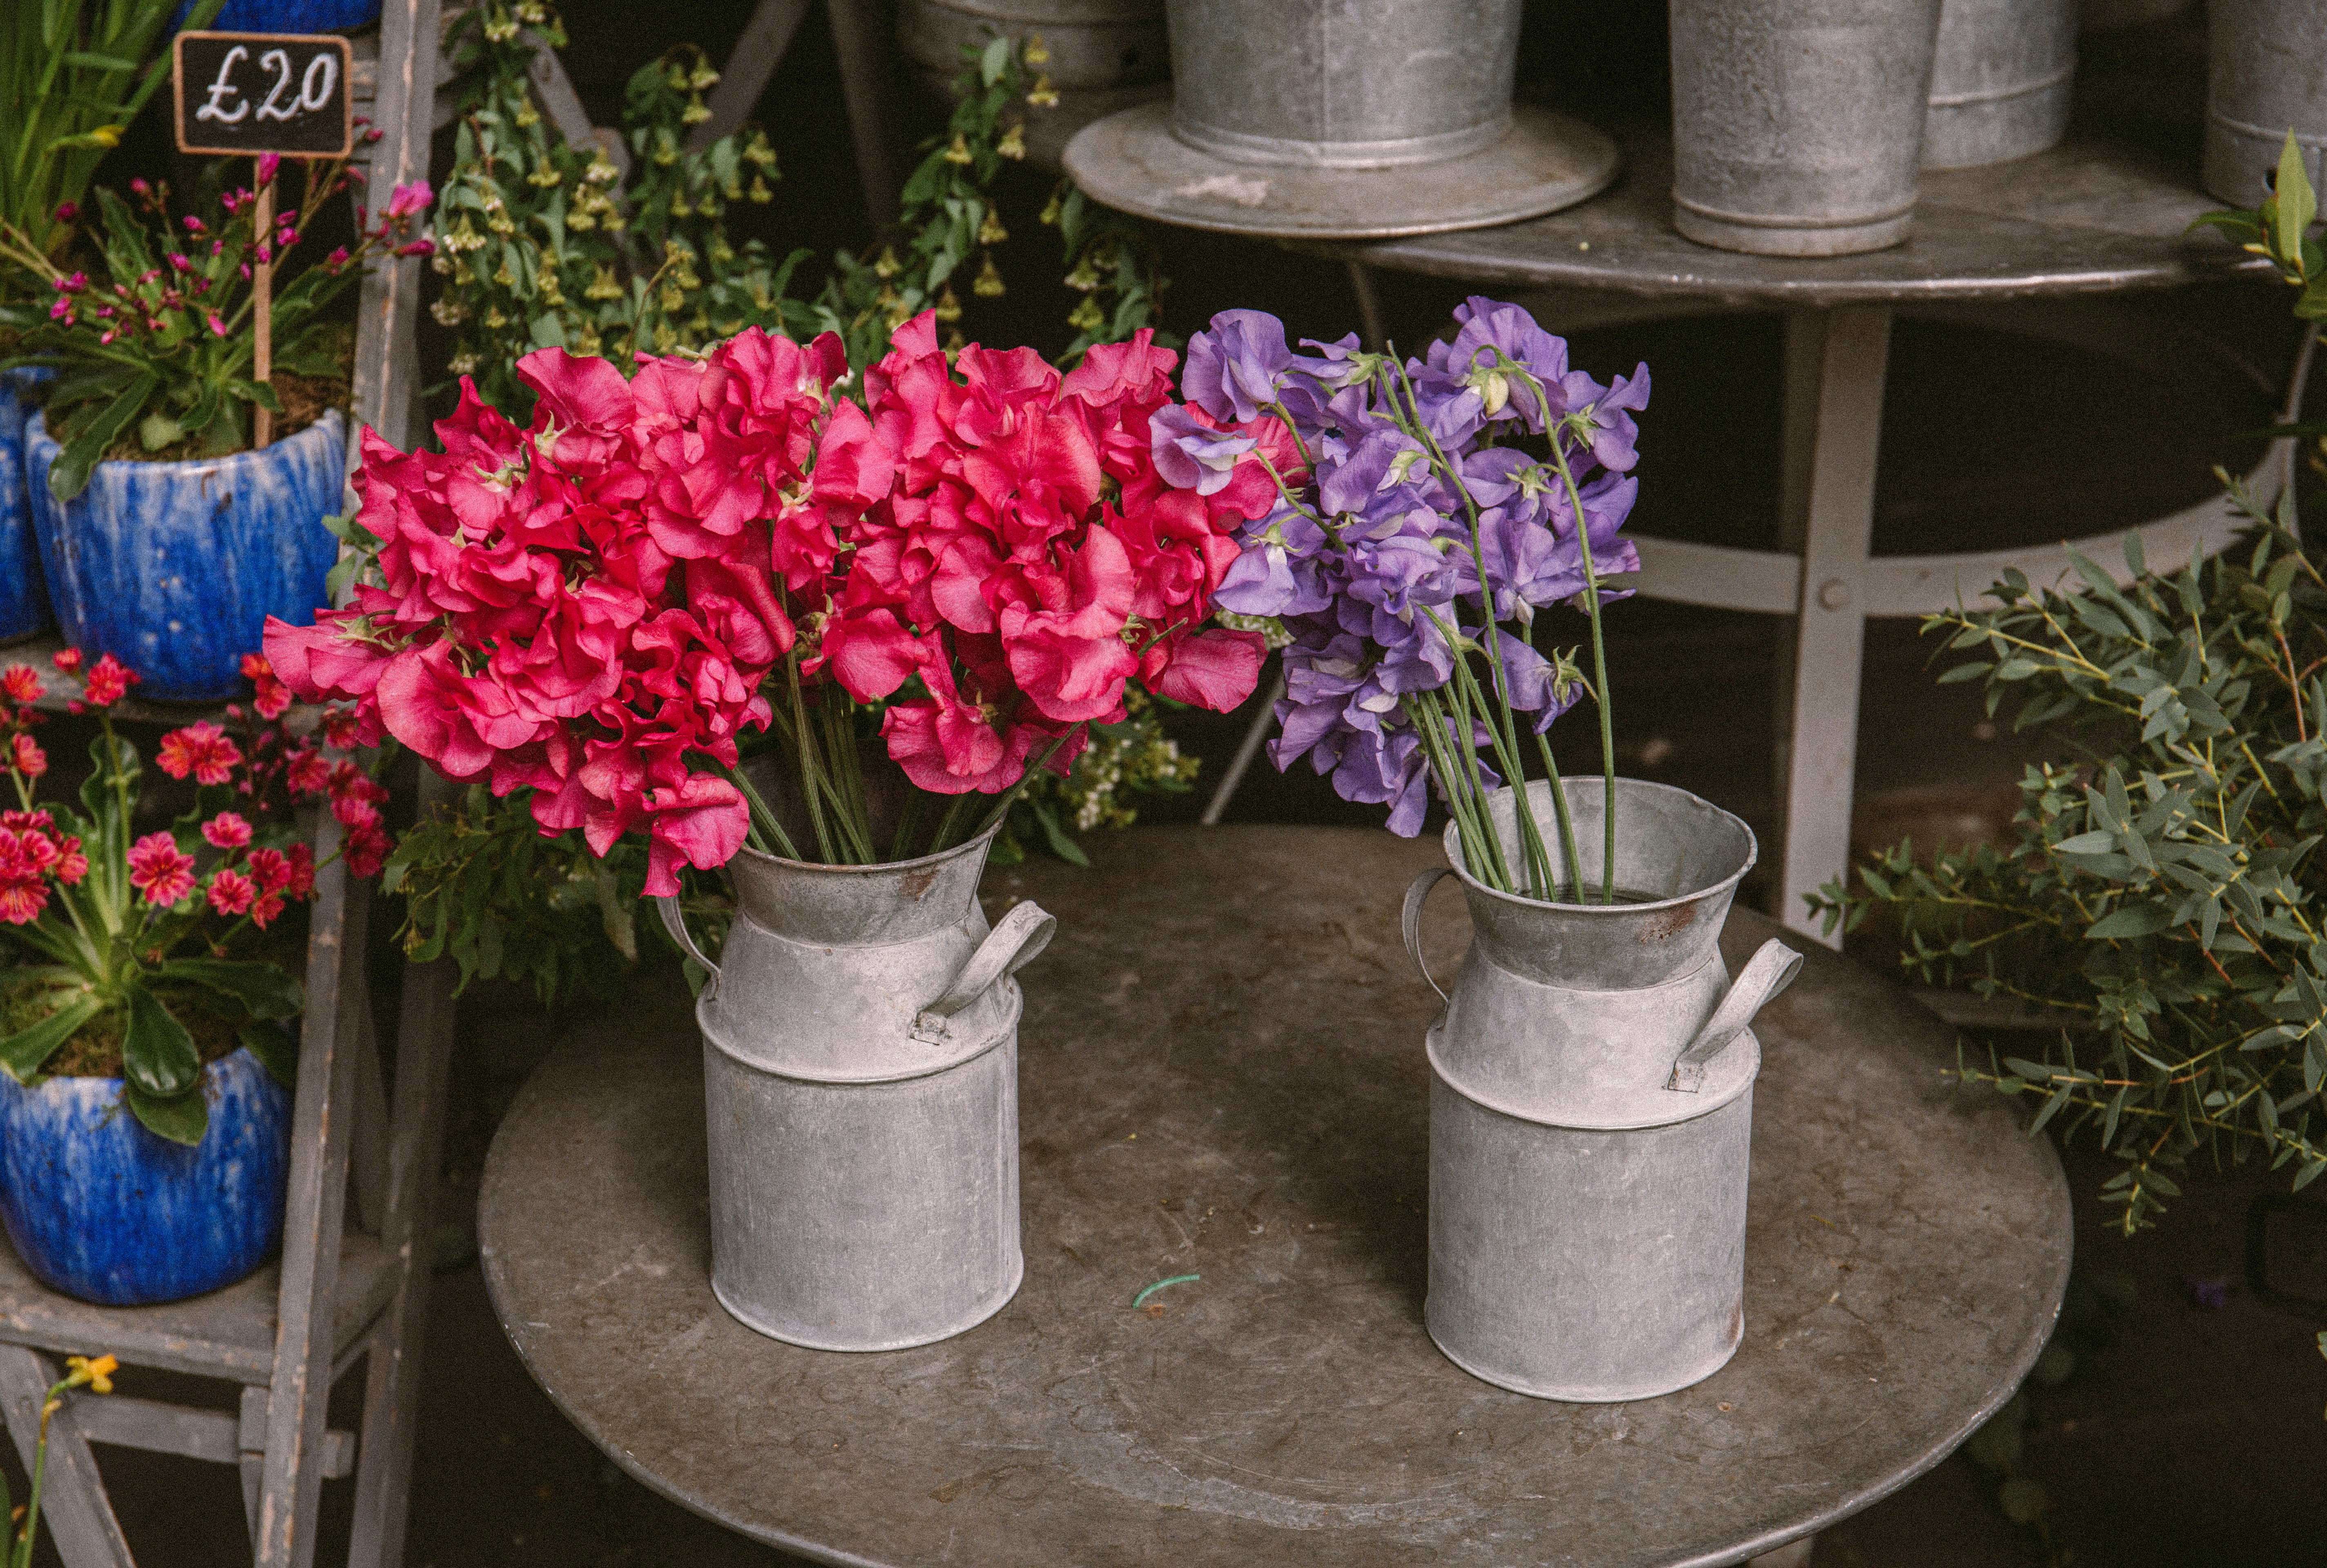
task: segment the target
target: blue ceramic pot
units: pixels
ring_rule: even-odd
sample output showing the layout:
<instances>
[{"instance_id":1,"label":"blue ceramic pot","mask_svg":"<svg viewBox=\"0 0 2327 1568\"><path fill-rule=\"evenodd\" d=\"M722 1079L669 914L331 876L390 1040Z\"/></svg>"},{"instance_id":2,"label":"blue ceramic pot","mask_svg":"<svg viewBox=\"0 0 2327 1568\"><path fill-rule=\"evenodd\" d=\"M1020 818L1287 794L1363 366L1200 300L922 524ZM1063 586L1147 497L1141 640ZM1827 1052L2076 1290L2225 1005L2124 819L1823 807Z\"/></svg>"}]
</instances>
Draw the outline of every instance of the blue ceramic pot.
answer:
<instances>
[{"instance_id":1,"label":"blue ceramic pot","mask_svg":"<svg viewBox=\"0 0 2327 1568\"><path fill-rule=\"evenodd\" d=\"M209 27L213 31L285 33L304 33L353 31L378 22L382 11L382 0L228 0ZM192 8L192 0L180 5L171 24L173 32L183 25Z\"/></svg>"},{"instance_id":2,"label":"blue ceramic pot","mask_svg":"<svg viewBox=\"0 0 2327 1568\"><path fill-rule=\"evenodd\" d=\"M70 503L56 500L47 479L61 449L36 414L26 425L26 468L47 584L65 640L92 655L110 652L142 674L141 696L174 701L218 700L240 692L239 656L258 650L268 614L304 626L325 602L325 582L339 546L321 519L341 509L343 492L344 425L336 409L316 424L262 450L179 462L104 462L97 465L88 488Z\"/></svg>"},{"instance_id":3,"label":"blue ceramic pot","mask_svg":"<svg viewBox=\"0 0 2327 1568\"><path fill-rule=\"evenodd\" d=\"M23 1261L47 1285L83 1300L107 1305L141 1305L182 1299L229 1285L260 1267L280 1247L289 1158L291 1097L246 1050L238 1050L204 1069L210 1125L201 1144L189 1148L151 1134L122 1105L124 1083L119 1078L52 1077L30 1090L0 1071L0 1218Z\"/></svg>"},{"instance_id":4,"label":"blue ceramic pot","mask_svg":"<svg viewBox=\"0 0 2327 1568\"><path fill-rule=\"evenodd\" d=\"M0 644L19 640L42 630L52 617L44 587L25 473L24 426L34 411L22 397L26 389L54 373L42 368L26 367L0 372Z\"/></svg>"}]
</instances>

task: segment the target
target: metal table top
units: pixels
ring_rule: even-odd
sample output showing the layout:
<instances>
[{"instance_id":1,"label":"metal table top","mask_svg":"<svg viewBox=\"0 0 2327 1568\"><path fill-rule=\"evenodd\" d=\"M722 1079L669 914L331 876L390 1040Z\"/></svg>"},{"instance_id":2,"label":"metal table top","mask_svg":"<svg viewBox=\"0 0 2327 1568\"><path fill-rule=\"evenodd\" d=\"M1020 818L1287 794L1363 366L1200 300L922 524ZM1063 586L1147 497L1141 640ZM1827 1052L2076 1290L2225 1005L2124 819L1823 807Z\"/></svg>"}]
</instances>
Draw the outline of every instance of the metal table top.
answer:
<instances>
[{"instance_id":1,"label":"metal table top","mask_svg":"<svg viewBox=\"0 0 2327 1568\"><path fill-rule=\"evenodd\" d=\"M700 1047L676 985L579 1030L521 1091L491 1148L479 1228L491 1296L521 1357L563 1410L631 1475L687 1507L761 1540L828 1563L1210 1564L1714 1564L1742 1561L1874 1501L1941 1459L2010 1395L2048 1336L2070 1266L2070 1205L2056 1156L1995 1095L1952 1086L1952 1034L1887 981L1812 945L1799 982L1761 1015L1743 1346L1726 1368L1688 1391L1623 1405L1537 1402L1472 1379L1437 1352L1423 1329L1427 1103L1422 1036L1436 1002L1399 947L1398 898L1438 846L1359 829L1220 826L1095 835L1093 871L1045 863L988 871L988 909L1031 896L1061 918L1057 941L1023 976L1023 1287L1001 1314L949 1343L874 1356L804 1351L759 1336L728 1318L710 1294ZM1444 898L1425 929L1435 967L1452 967L1468 938L1459 900ZM1724 937L1732 968L1777 927L1741 909ZM1198 1274L1136 1309L1143 1286Z\"/></svg>"},{"instance_id":2,"label":"metal table top","mask_svg":"<svg viewBox=\"0 0 2327 1568\"><path fill-rule=\"evenodd\" d=\"M1367 265L1500 286L1579 287L1774 305L1830 306L1949 299L1986 299L2163 286L2268 266L2210 231L2186 233L2192 219L2225 206L2197 187L2194 143L2186 166L2127 142L2085 135L2030 158L1979 169L1923 173L1911 238L1891 249L1837 258L1756 257L1700 246L1680 236L1671 223L1672 149L1661 123L1618 132L1624 163L1616 185L1588 202L1543 218L1500 226L1339 249Z\"/></svg>"}]
</instances>

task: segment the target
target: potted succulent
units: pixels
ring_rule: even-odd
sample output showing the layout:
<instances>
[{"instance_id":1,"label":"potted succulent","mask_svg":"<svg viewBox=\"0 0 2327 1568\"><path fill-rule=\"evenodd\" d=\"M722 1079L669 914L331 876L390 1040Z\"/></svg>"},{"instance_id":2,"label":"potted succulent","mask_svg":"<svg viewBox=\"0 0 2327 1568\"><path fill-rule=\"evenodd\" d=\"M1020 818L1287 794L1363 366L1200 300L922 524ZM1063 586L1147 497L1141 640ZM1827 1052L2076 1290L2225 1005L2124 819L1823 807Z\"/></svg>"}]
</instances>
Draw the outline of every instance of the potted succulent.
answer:
<instances>
[{"instance_id":1,"label":"potted succulent","mask_svg":"<svg viewBox=\"0 0 2327 1568\"><path fill-rule=\"evenodd\" d=\"M158 56L170 27L171 0L127 0L109 5L12 5L0 11L0 101L12 107L0 137L0 221L13 225L42 257L61 257L73 238L75 217L96 165L169 75ZM23 432L30 410L26 392L48 372L36 367L0 372L0 644L20 639L43 630L50 619L23 470ZM46 291L45 280L24 273L0 256L0 303ZM210 26L221 0L201 0L181 10L185 25ZM0 327L0 354L7 351L5 327Z\"/></svg>"},{"instance_id":2,"label":"potted succulent","mask_svg":"<svg viewBox=\"0 0 2327 1568\"><path fill-rule=\"evenodd\" d=\"M1647 367L1605 386L1569 364L1566 346L1518 307L1475 297L1455 312L1453 334L1416 360L1362 351L1355 335L1296 357L1274 316L1227 312L1190 341L1184 406L1154 416L1159 469L1194 494L1252 494L1241 550L1218 596L1232 612L1279 619L1289 638L1276 762L1307 757L1346 799L1386 803L1394 832L1419 833L1434 781L1451 817L1444 836L1453 870L1426 873L1407 892L1403 926L1417 963L1420 905L1441 875L1457 875L1469 902L1475 940L1447 1007L1426 1038L1433 1074L1428 1329L1450 1358L1491 1382L1529 1395L1591 1401L1646 1397L1697 1381L1729 1358L1742 1330L1743 1241L1751 1095L1759 1053L1743 1025L1800 960L1773 941L1733 986L1715 943L1755 844L1743 822L1680 789L1615 777L1601 611L1637 554L1619 534L1637 492L1634 413L1649 401ZM1599 708L1602 777L1564 781L1545 732L1587 692ZM1593 667L1534 644L1543 612L1567 602L1584 612Z\"/></svg>"},{"instance_id":3,"label":"potted succulent","mask_svg":"<svg viewBox=\"0 0 2327 1568\"><path fill-rule=\"evenodd\" d=\"M291 279L274 299L275 377L254 381L253 263L282 263L346 178L343 164L309 164L304 191L267 234L255 231L260 204L250 189L227 191L208 215L173 212L167 187L131 182L139 210L100 191L98 280L51 260L21 229L0 226L0 256L46 284L48 303L5 306L0 322L18 334L14 364L42 363L56 372L25 432L25 461L47 588L69 641L142 669L150 695L173 700L220 699L240 689L239 655L256 644L266 615L304 616L321 602L337 546L321 519L340 509L343 464L344 330L323 320L324 308L359 277L363 257L387 248L424 253L429 241L397 242L398 227L428 206L425 183L397 189L352 251L342 247ZM282 439L252 450L254 407L276 416ZM270 154L257 161L260 189L276 180L279 164Z\"/></svg>"},{"instance_id":4,"label":"potted succulent","mask_svg":"<svg viewBox=\"0 0 2327 1568\"><path fill-rule=\"evenodd\" d=\"M121 1306L176 1299L230 1283L264 1262L279 1242L287 1154L291 1041L284 1028L302 1013L302 983L282 962L279 920L313 892L315 861L287 819L294 800L330 798L349 830L342 846L353 870L375 869L387 846L378 786L350 763L334 764L277 722L289 695L258 658L249 660L258 702L238 734L203 721L165 733L152 761L165 775L194 784L193 807L171 827L136 832L146 764L112 717L137 677L107 654L89 663L68 649L54 663L79 686L72 705L100 719L91 772L73 805L35 798L48 760L33 733L43 677L21 662L0 671L0 764L16 799L0 817L0 950L17 960L0 975L0 1217L27 1266L51 1286L87 1300Z\"/></svg>"},{"instance_id":5,"label":"potted succulent","mask_svg":"<svg viewBox=\"0 0 2327 1568\"><path fill-rule=\"evenodd\" d=\"M354 530L373 555L346 609L268 628L267 654L300 692L356 701L363 725L398 739L450 777L528 789L545 833L577 827L601 854L633 829L647 838L646 890L699 966L710 1119L714 1290L743 1322L817 1349L884 1349L949 1337L997 1311L1018 1285L1015 969L1049 938L1050 917L1022 904L990 929L975 894L988 845L1033 770L1067 768L1094 724L1121 719L1133 682L1172 699L1230 709L1257 680L1259 638L1208 626L1239 501L1176 490L1159 476L1147 422L1171 401L1171 355L1147 340L1094 348L1064 376L1030 350L941 350L928 312L900 328L881 360L852 370L835 333L804 346L754 328L702 355L651 359L630 381L611 363L539 350L518 366L537 397L529 431L464 395L434 453L398 453L368 434ZM741 907L716 960L697 950L677 906L687 868L729 874Z\"/></svg>"}]
</instances>

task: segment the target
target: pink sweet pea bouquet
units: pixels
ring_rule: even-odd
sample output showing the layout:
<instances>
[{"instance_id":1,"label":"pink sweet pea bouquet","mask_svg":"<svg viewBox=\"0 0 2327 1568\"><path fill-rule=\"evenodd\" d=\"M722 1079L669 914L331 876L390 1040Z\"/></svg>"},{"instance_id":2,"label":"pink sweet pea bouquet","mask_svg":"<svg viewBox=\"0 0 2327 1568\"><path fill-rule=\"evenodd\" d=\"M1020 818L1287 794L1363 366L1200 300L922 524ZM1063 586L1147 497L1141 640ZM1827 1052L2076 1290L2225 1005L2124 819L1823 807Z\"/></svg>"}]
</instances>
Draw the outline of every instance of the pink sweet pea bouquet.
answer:
<instances>
[{"instance_id":1,"label":"pink sweet pea bouquet","mask_svg":"<svg viewBox=\"0 0 2327 1568\"><path fill-rule=\"evenodd\" d=\"M1224 712L1252 691L1263 650L1257 636L1207 626L1240 527L1272 499L1174 489L1157 475L1149 417L1173 404L1173 355L1147 341L1098 347L1064 376L1031 351L965 348L950 366L926 315L907 325L862 379L862 406L836 335L803 346L754 328L701 358L643 359L631 380L609 363L547 349L520 360L519 375L539 396L531 428L520 431L464 388L457 412L436 427L444 452L401 454L367 431L357 524L374 550L348 604L304 629L270 621L266 650L279 676L306 697L351 699L369 740L392 735L454 779L485 779L496 795L527 788L545 834L579 827L596 854L635 828L649 835L649 893L677 892L678 868L723 866L743 845L808 859L741 770L739 742L770 730L792 770L821 862L862 864L950 847L996 822L1033 767L1067 769L1089 723L1120 719L1127 684ZM913 789L888 845L875 845L856 741L875 732ZM933 833L915 826L925 796L950 798Z\"/></svg>"}]
</instances>

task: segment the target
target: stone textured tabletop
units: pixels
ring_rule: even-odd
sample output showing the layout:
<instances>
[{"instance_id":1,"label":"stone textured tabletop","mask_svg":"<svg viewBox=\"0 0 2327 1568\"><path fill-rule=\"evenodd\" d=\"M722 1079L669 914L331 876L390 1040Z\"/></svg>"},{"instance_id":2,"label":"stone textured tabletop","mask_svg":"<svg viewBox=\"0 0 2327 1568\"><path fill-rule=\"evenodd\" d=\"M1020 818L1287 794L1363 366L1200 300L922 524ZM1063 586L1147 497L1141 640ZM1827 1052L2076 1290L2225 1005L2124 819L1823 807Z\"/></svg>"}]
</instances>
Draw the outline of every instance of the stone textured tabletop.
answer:
<instances>
[{"instance_id":1,"label":"stone textured tabletop","mask_svg":"<svg viewBox=\"0 0 2327 1568\"><path fill-rule=\"evenodd\" d=\"M577 1425L642 1482L734 1529L827 1563L1210 1566L1736 1563L1866 1505L1936 1463L2010 1395L2048 1336L2070 1266L2070 1203L2056 1156L1993 1094L1954 1087L1952 1035L1887 981L1813 946L1799 982L1762 1014L1743 1347L1726 1368L1684 1393L1618 1406L1544 1403L1488 1386L1448 1363L1424 1332L1427 1025L1436 1002L1398 946L1397 900L1438 845L1352 829L1232 826L1094 835L1091 872L1047 862L987 873L988 911L1029 896L1060 917L1059 938L1023 976L1023 1288L1000 1315L947 1344L866 1357L796 1349L741 1328L709 1293L700 1047L676 985L580 1030L519 1095L494 1143L480 1207L484 1273L500 1316L530 1370ZM1459 900L1445 898L1425 930L1435 966L1452 969L1467 936ZM1741 909L1724 938L1733 968L1776 927ZM1134 1310L1144 1286L1200 1274Z\"/></svg>"},{"instance_id":2,"label":"stone textured tabletop","mask_svg":"<svg viewBox=\"0 0 2327 1568\"><path fill-rule=\"evenodd\" d=\"M2045 153L1987 168L1923 173L1911 238L1890 249L1828 259L1757 257L1700 246L1682 238L1671 224L1672 150L1662 125L1618 132L1624 164L1614 187L1577 207L1524 222L1344 248L1341 252L1374 266L1505 287L1582 287L1764 304L1833 306L1948 299L1986 299L2175 285L2203 276L2267 267L2211 231L2185 232L2198 215L2225 207L2197 187L2194 148L2186 169L2126 141L2077 136Z\"/></svg>"}]
</instances>

